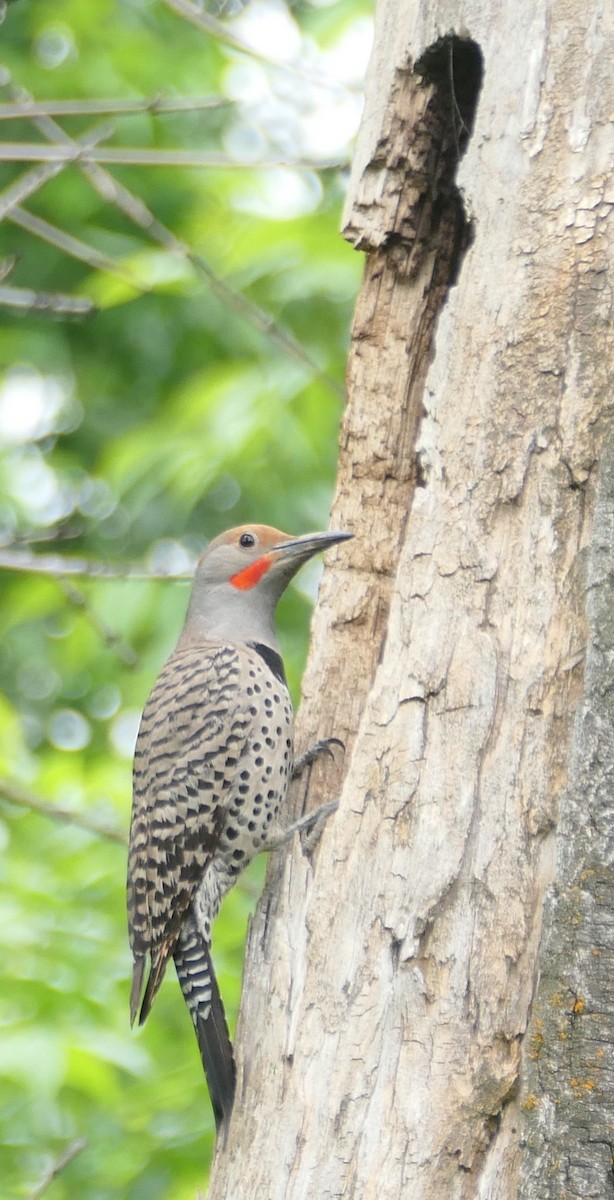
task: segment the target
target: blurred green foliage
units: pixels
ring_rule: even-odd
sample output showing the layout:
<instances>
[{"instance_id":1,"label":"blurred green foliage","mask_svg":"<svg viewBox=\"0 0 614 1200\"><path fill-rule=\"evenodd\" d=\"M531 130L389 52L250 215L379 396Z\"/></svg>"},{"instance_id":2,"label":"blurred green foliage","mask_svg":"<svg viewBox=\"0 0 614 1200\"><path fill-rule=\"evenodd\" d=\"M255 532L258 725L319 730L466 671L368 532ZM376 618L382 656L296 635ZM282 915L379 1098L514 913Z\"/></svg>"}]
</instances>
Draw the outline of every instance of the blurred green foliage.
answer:
<instances>
[{"instance_id":1,"label":"blurred green foliage","mask_svg":"<svg viewBox=\"0 0 614 1200\"><path fill-rule=\"evenodd\" d=\"M113 271L98 269L6 219L0 226L0 255L15 260L7 285L91 299L98 309L85 321L57 313L0 309L0 549L186 573L208 539L227 526L254 518L294 532L325 526L332 491L348 329L362 263L337 234L351 137L358 115L360 78L370 4L364 0L300 3L289 10L278 0L257 0L227 21L236 36L260 38L266 58L251 57L204 33L159 0L21 0L7 8L1 30L1 104L23 87L38 100L212 96L217 106L170 114L150 110L111 118L115 133L105 145L217 152L229 160L219 169L113 166L108 169L206 266L204 274L186 254L164 248L71 164L23 203L28 211L112 259ZM125 849L119 843L16 803L20 791L127 833L130 803L130 759L140 708L182 622L187 583L134 578L66 580L56 575L4 569L1 576L0 811L0 1190L3 1197L29 1196L74 1138L85 1137L87 1146L44 1192L51 1200L189 1197L206 1184L214 1126L192 1029L171 971L144 1032L130 1033L126 1016L130 966L124 915ZM264 864L258 863L228 899L216 927L214 950L231 1025L237 1017L245 926L261 884ZM281 635L294 696L298 696L315 575L306 573L281 604ZM2 122L2 141L43 143L60 138L25 119ZM81 114L56 120L74 138L108 118ZM2 164L0 190L22 177L33 164ZM237 303L206 281L208 269L238 296ZM265 60L278 54L294 63L292 70ZM262 166L282 157L298 165ZM243 301L265 314L258 322ZM346 82L329 87L337 71Z\"/></svg>"}]
</instances>

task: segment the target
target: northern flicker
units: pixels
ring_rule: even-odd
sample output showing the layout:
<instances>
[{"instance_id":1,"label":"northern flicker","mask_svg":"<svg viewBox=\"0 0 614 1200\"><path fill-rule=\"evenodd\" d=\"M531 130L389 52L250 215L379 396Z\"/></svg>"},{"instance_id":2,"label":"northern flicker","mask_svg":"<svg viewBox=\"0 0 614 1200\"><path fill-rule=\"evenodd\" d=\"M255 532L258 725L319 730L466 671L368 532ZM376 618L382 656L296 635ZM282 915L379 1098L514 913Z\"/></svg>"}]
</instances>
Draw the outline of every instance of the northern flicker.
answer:
<instances>
[{"instance_id":1,"label":"northern flicker","mask_svg":"<svg viewBox=\"0 0 614 1200\"><path fill-rule=\"evenodd\" d=\"M198 563L185 625L176 648L162 670L144 710L136 745L127 891L130 940L134 960L130 1018L142 1024L149 1013L171 956L194 1024L218 1129L228 1121L234 1097L235 1074L233 1053L210 953L212 924L223 897L252 858L279 839L278 817L293 769L293 713L275 630L275 607L292 577L309 558L352 535L341 533L316 533L294 538L264 525L249 525L230 530L212 541ZM147 966L150 972L142 997Z\"/></svg>"}]
</instances>

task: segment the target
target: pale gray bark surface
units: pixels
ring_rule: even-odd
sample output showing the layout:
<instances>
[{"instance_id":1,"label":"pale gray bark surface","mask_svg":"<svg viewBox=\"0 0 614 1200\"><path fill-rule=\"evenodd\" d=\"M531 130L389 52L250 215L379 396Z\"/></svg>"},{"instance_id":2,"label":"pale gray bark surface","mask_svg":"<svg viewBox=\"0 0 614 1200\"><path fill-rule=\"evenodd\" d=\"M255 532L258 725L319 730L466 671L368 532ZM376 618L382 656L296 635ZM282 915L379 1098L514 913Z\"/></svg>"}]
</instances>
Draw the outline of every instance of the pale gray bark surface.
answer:
<instances>
[{"instance_id":1,"label":"pale gray bark surface","mask_svg":"<svg viewBox=\"0 0 614 1200\"><path fill-rule=\"evenodd\" d=\"M571 750L568 784L560 803L557 832L558 857L554 883L545 908L539 983L532 1010L523 1070L523 1160L520 1200L601 1200L614 1194L614 631L613 572L614 520L614 441L604 447L592 536L586 564L588 639L583 696L577 712Z\"/></svg>"},{"instance_id":2,"label":"pale gray bark surface","mask_svg":"<svg viewBox=\"0 0 614 1200\"><path fill-rule=\"evenodd\" d=\"M365 279L355 318L333 525L357 533L323 581L300 719L301 741L334 734L347 742L344 768L321 765L311 774L310 806L338 791L341 803L314 854L276 854L251 932L238 1037L239 1089L228 1143L216 1156L210 1198L410 1200L535 1200L612 1194L611 1130L612 948L605 889L612 886L606 827L610 619L605 620L611 560L605 449L610 438L614 253L614 11L610 3L520 0L515 3L385 0L378 7L376 43L346 217L346 234L367 253ZM436 85L413 73L429 48L451 32L480 46L485 71L473 130L456 175L474 231L468 249L446 166L454 146ZM554 1018L549 999L563 997Z\"/></svg>"}]
</instances>

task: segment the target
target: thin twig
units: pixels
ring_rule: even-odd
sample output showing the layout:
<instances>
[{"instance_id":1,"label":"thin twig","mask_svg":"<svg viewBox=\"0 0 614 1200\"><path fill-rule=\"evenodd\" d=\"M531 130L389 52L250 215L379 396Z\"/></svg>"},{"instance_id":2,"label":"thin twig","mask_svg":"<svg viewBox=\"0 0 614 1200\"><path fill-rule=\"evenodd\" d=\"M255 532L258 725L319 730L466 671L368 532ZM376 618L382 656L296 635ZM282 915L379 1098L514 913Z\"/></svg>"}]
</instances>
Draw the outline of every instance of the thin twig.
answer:
<instances>
[{"instance_id":1,"label":"thin twig","mask_svg":"<svg viewBox=\"0 0 614 1200\"><path fill-rule=\"evenodd\" d=\"M40 1183L29 1196L28 1200L38 1200L55 1180L74 1159L77 1156L86 1148L87 1142L85 1138L79 1138L70 1143L62 1155L53 1162Z\"/></svg>"},{"instance_id":2,"label":"thin twig","mask_svg":"<svg viewBox=\"0 0 614 1200\"><path fill-rule=\"evenodd\" d=\"M104 822L100 821L86 813L64 808L49 803L10 780L0 777L0 796L13 805L28 809L61 822L72 824L100 837L122 845L126 843L126 837L123 831Z\"/></svg>"},{"instance_id":3,"label":"thin twig","mask_svg":"<svg viewBox=\"0 0 614 1200\"><path fill-rule=\"evenodd\" d=\"M186 150L155 150L137 147L105 147L83 151L74 151L72 147L26 142L16 143L6 142L0 144L0 161L21 162L37 162L53 164L65 164L79 161L117 165L193 168L253 169L286 167L309 170L340 168L347 165L347 159L336 158L328 160L278 157L241 160L224 154Z\"/></svg>"},{"instance_id":4,"label":"thin twig","mask_svg":"<svg viewBox=\"0 0 614 1200\"><path fill-rule=\"evenodd\" d=\"M269 55L255 47L236 34L226 25L189 0L163 0L166 6L184 19L215 39L250 57L310 82L331 91L348 91L353 90L337 80L332 79L323 73L306 68L294 63L289 63Z\"/></svg>"},{"instance_id":5,"label":"thin twig","mask_svg":"<svg viewBox=\"0 0 614 1200\"><path fill-rule=\"evenodd\" d=\"M64 524L61 517L56 524L50 525L42 529L32 529L28 532L16 533L10 543L10 548L14 549L24 547L31 551L33 544L37 545L51 543L55 545L78 538L82 536L82 529L65 523Z\"/></svg>"},{"instance_id":6,"label":"thin twig","mask_svg":"<svg viewBox=\"0 0 614 1200\"><path fill-rule=\"evenodd\" d=\"M253 47L235 34L219 20L188 0L163 0L167 7L202 31L232 48L255 58L278 65L274 59Z\"/></svg>"},{"instance_id":7,"label":"thin twig","mask_svg":"<svg viewBox=\"0 0 614 1200\"><path fill-rule=\"evenodd\" d=\"M106 255L41 218L18 206L7 215L10 221L69 255L85 263L94 269L105 271L122 279L138 292L142 293L147 290L134 273Z\"/></svg>"},{"instance_id":8,"label":"thin twig","mask_svg":"<svg viewBox=\"0 0 614 1200\"><path fill-rule=\"evenodd\" d=\"M0 194L0 220L5 217L26 230L55 246L63 252L85 262L94 269L103 270L121 277L138 291L144 290L133 273L105 255L26 210L22 206L22 201L32 195L68 165L68 161L78 161L80 155L113 134L113 126L108 123L93 130L76 141L72 160L39 166L26 173ZM76 299L71 308L60 309L57 305L47 305L57 311L83 312L83 305L90 313L94 307L91 301ZM30 307L27 302L22 306Z\"/></svg>"},{"instance_id":9,"label":"thin twig","mask_svg":"<svg viewBox=\"0 0 614 1200\"><path fill-rule=\"evenodd\" d=\"M94 147L98 141L107 139L113 134L113 127L108 124L98 127L77 141L71 159L62 160L58 158L44 166L35 168L27 172L0 193L0 220L7 216L10 211L22 203L62 170L67 161L76 161L85 151ZM0 158L4 157L5 146L0 145Z\"/></svg>"},{"instance_id":10,"label":"thin twig","mask_svg":"<svg viewBox=\"0 0 614 1200\"><path fill-rule=\"evenodd\" d=\"M153 240L168 250L189 262L198 275L206 280L213 293L223 303L267 337L276 342L288 355L301 362L328 386L337 396L344 397L344 388L319 365L297 339L268 313L252 302L217 275L202 256L195 253L160 222L142 200L114 178L110 173L98 164L81 160L78 166L102 197L117 207ZM57 141L64 145L75 145L74 139L51 117L32 118L35 125L50 141ZM0 86L5 86L14 100L27 101L30 97L24 89L15 87L10 81L10 77L6 69L0 79Z\"/></svg>"},{"instance_id":11,"label":"thin twig","mask_svg":"<svg viewBox=\"0 0 614 1200\"><path fill-rule=\"evenodd\" d=\"M134 667L138 664L138 657L133 647L110 627L96 611L88 599L81 590L64 578L59 578L58 585L66 598L73 606L81 609L86 615L91 624L106 646L114 649L119 659L127 666Z\"/></svg>"},{"instance_id":12,"label":"thin twig","mask_svg":"<svg viewBox=\"0 0 614 1200\"><path fill-rule=\"evenodd\" d=\"M131 565L113 565L89 560L63 557L62 555L37 555L24 551L10 549L0 549L0 569L46 575L56 578L70 577L113 578L124 578L134 580L186 580L193 578L193 571L172 572Z\"/></svg>"},{"instance_id":13,"label":"thin twig","mask_svg":"<svg viewBox=\"0 0 614 1200\"><path fill-rule=\"evenodd\" d=\"M96 311L96 307L91 300L58 293L44 293L24 288L4 287L0 286L0 305L27 311L48 312L71 316L90 316Z\"/></svg>"},{"instance_id":14,"label":"thin twig","mask_svg":"<svg viewBox=\"0 0 614 1200\"><path fill-rule=\"evenodd\" d=\"M170 97L158 96L143 99L57 100L32 100L0 104L0 120L7 120L29 118L36 116L70 116L125 115L142 113L161 114L213 110L224 107L232 107L235 101L219 96L188 96ZM0 77L0 84L4 81Z\"/></svg>"}]
</instances>

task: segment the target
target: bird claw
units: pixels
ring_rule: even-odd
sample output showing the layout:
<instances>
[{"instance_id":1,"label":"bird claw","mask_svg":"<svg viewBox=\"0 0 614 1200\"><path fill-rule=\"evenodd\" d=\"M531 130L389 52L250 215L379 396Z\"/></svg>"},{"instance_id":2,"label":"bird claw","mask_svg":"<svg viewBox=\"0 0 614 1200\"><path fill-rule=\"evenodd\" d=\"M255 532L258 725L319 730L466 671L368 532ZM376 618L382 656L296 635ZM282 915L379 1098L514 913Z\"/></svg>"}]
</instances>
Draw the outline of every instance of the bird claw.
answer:
<instances>
[{"instance_id":1,"label":"bird claw","mask_svg":"<svg viewBox=\"0 0 614 1200\"><path fill-rule=\"evenodd\" d=\"M323 804L303 818L302 839L304 849L309 851L316 844L321 832L320 826L339 808L339 800L334 800Z\"/></svg>"},{"instance_id":2,"label":"bird claw","mask_svg":"<svg viewBox=\"0 0 614 1200\"><path fill-rule=\"evenodd\" d=\"M292 771L292 780L300 777L304 770L320 757L325 755L334 760L334 756L331 746L336 745L345 751L345 743L340 739L332 737L319 740L295 760Z\"/></svg>"},{"instance_id":3,"label":"bird claw","mask_svg":"<svg viewBox=\"0 0 614 1200\"><path fill-rule=\"evenodd\" d=\"M274 832L262 848L266 852L278 849L292 840L295 834L301 834L303 849L308 852L314 847L321 833L320 825L338 808L339 801L335 800L326 803L306 814L294 822L286 829L278 833Z\"/></svg>"}]
</instances>

